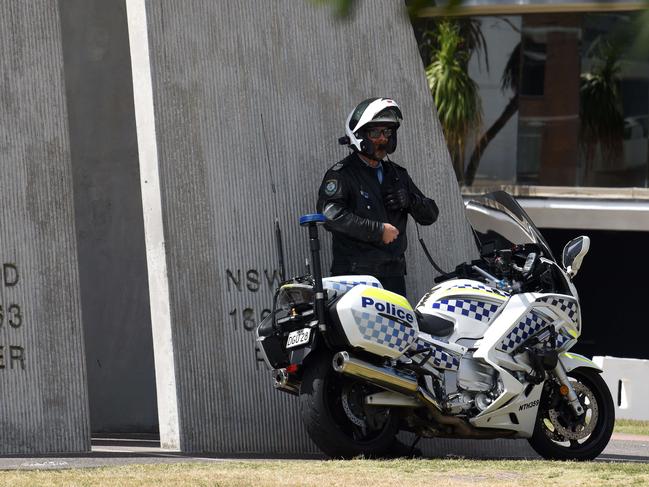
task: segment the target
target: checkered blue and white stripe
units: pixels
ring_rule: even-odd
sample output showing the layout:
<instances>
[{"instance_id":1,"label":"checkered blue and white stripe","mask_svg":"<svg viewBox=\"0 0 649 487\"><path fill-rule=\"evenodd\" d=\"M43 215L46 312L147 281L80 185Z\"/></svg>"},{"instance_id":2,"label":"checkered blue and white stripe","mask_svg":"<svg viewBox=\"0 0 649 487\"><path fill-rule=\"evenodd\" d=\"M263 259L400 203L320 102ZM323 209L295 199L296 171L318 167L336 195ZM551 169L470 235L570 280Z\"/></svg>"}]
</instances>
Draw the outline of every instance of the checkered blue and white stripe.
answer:
<instances>
[{"instance_id":1,"label":"checkered blue and white stripe","mask_svg":"<svg viewBox=\"0 0 649 487\"><path fill-rule=\"evenodd\" d=\"M421 338L417 338L415 342L411 345L411 349L415 351L415 352L419 352L425 350L429 348L429 343Z\"/></svg>"},{"instance_id":2,"label":"checkered blue and white stripe","mask_svg":"<svg viewBox=\"0 0 649 487\"><path fill-rule=\"evenodd\" d=\"M364 339L374 342L383 346L403 352L414 342L416 336L416 332L413 328L383 317L379 315L362 311L352 310L353 316Z\"/></svg>"},{"instance_id":3,"label":"checkered blue and white stripe","mask_svg":"<svg viewBox=\"0 0 649 487\"><path fill-rule=\"evenodd\" d=\"M529 312L505 338L502 342L499 349L507 353L513 350L530 337L549 324L542 318L533 312Z\"/></svg>"},{"instance_id":4,"label":"checkered blue and white stripe","mask_svg":"<svg viewBox=\"0 0 649 487\"><path fill-rule=\"evenodd\" d=\"M460 362L460 358L454 354L451 353L434 344L418 339L415 345L415 350L421 353L412 357L412 359L420 365L431 352L432 354L428 360L433 365L438 368L449 370L458 370Z\"/></svg>"},{"instance_id":5,"label":"checkered blue and white stripe","mask_svg":"<svg viewBox=\"0 0 649 487\"><path fill-rule=\"evenodd\" d=\"M379 288L380 286L377 282L355 281L338 281L328 280L323 282L323 288L345 293L350 290L354 287L361 284Z\"/></svg>"},{"instance_id":6,"label":"checkered blue and white stripe","mask_svg":"<svg viewBox=\"0 0 649 487\"><path fill-rule=\"evenodd\" d=\"M460 285L455 285L448 288L449 289L469 289L482 290L493 293L497 294L503 297L510 297L509 293L498 289L478 284L462 284Z\"/></svg>"},{"instance_id":7,"label":"checkered blue and white stripe","mask_svg":"<svg viewBox=\"0 0 649 487\"><path fill-rule=\"evenodd\" d=\"M481 301L461 299L442 299L432 303L431 308L462 315L485 323L489 322L493 314L499 309L499 305L489 303Z\"/></svg>"},{"instance_id":8,"label":"checkered blue and white stripe","mask_svg":"<svg viewBox=\"0 0 649 487\"><path fill-rule=\"evenodd\" d=\"M550 297L545 298L540 298L538 301L544 302L550 305L557 307L567 314L573 323L577 324L578 308L577 302L572 300Z\"/></svg>"},{"instance_id":9,"label":"checkered blue and white stripe","mask_svg":"<svg viewBox=\"0 0 649 487\"><path fill-rule=\"evenodd\" d=\"M557 349L559 349L563 347L566 343L572 340L572 338L571 337L567 337L560 333L557 336L556 341Z\"/></svg>"}]
</instances>

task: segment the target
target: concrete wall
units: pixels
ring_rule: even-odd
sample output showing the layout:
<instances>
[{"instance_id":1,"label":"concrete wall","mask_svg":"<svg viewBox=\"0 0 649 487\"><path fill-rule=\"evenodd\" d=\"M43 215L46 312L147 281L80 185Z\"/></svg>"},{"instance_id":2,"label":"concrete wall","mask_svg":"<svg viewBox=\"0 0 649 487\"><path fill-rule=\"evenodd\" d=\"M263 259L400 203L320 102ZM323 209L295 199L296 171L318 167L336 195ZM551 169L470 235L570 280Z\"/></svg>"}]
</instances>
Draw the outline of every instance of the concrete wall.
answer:
<instances>
[{"instance_id":1,"label":"concrete wall","mask_svg":"<svg viewBox=\"0 0 649 487\"><path fill-rule=\"evenodd\" d=\"M73 211L72 180L66 111L58 8L56 2L28 2L10 0L0 2L0 156L0 273L0 454L87 451L90 446L86 378Z\"/></svg>"},{"instance_id":2,"label":"concrete wall","mask_svg":"<svg viewBox=\"0 0 649 487\"><path fill-rule=\"evenodd\" d=\"M271 303L271 290L278 281L272 222L277 217L283 227L289 274L302 273L307 252L305 232L296 225L299 214L314 211L317 188L326 169L347 154L335 141L342 134L345 117L354 105L368 96L387 95L399 101L406 117L394 159L406 166L421 189L440 203L440 222L422 232L440 264L448 269L474 252L472 238L464 222L461 200L427 87L412 30L397 1L363 2L352 21L336 23L329 11L301 1L219 3L207 1L133 1L127 2L140 159L162 444L188 451L251 452L315 452L298 419L296 400L273 391L268 373L256 359L251 330ZM408 283L413 301L432 284L433 273L412 237Z\"/></svg>"},{"instance_id":3,"label":"concrete wall","mask_svg":"<svg viewBox=\"0 0 649 487\"><path fill-rule=\"evenodd\" d=\"M74 186L77 238L89 389L91 425L93 432L149 432L157 429L156 396L146 262L131 70L125 2L121 0L107 2L102 0L59 0Z\"/></svg>"}]
</instances>

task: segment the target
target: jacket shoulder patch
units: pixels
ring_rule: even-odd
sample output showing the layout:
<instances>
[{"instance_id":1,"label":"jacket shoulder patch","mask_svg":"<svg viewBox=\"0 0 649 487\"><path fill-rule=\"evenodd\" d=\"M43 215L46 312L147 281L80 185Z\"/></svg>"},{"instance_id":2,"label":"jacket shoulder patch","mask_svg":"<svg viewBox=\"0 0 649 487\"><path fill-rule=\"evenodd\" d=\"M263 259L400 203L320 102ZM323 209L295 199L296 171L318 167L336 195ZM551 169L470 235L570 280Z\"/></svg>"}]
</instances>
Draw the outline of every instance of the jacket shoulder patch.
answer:
<instances>
[{"instance_id":1,"label":"jacket shoulder patch","mask_svg":"<svg viewBox=\"0 0 649 487\"><path fill-rule=\"evenodd\" d=\"M337 192L338 188L338 180L336 179L329 179L325 182L324 187L324 193L328 196L332 196Z\"/></svg>"}]
</instances>

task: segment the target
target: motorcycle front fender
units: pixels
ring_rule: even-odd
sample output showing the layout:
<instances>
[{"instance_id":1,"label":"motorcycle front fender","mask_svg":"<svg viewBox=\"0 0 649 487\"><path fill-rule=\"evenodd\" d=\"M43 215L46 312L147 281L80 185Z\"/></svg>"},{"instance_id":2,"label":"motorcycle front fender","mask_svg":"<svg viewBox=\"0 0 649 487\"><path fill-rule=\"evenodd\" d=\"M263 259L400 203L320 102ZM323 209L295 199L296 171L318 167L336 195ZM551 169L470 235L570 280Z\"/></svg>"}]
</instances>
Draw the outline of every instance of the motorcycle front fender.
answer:
<instances>
[{"instance_id":1,"label":"motorcycle front fender","mask_svg":"<svg viewBox=\"0 0 649 487\"><path fill-rule=\"evenodd\" d=\"M570 372L570 371L580 367L590 368L594 369L599 373L604 372L601 368L593 362L587 358L581 355L569 352L564 352L559 355L559 359L564 368L566 372Z\"/></svg>"}]
</instances>

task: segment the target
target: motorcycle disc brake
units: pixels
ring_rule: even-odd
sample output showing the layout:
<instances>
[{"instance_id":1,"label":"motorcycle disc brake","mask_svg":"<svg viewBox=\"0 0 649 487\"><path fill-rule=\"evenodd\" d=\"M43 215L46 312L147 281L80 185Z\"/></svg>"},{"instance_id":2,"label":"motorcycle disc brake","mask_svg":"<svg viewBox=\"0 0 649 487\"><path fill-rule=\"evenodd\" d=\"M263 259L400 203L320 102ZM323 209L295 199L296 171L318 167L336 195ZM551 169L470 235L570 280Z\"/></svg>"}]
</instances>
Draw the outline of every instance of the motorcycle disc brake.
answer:
<instances>
[{"instance_id":1,"label":"motorcycle disc brake","mask_svg":"<svg viewBox=\"0 0 649 487\"><path fill-rule=\"evenodd\" d=\"M591 434L598 420L598 407L593 393L584 385L578 382L573 382L572 385L580 401L586 410L584 414L576 420L566 418L566 415L556 409L550 409L548 413L550 421L555 430L554 433L558 434L567 440L580 440L585 438ZM587 418L589 410L591 414L589 418ZM587 398L588 404L584 403Z\"/></svg>"},{"instance_id":2,"label":"motorcycle disc brake","mask_svg":"<svg viewBox=\"0 0 649 487\"><path fill-rule=\"evenodd\" d=\"M356 391L353 384L346 384L343 388L341 397L342 401L342 405L346 415L351 422L357 426L361 428L366 428L366 422L364 418L360 418L353 410L359 407L358 405L354 404L354 399L359 396L358 391ZM352 396L351 399L351 404L350 401L350 396Z\"/></svg>"}]
</instances>

